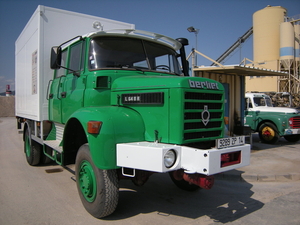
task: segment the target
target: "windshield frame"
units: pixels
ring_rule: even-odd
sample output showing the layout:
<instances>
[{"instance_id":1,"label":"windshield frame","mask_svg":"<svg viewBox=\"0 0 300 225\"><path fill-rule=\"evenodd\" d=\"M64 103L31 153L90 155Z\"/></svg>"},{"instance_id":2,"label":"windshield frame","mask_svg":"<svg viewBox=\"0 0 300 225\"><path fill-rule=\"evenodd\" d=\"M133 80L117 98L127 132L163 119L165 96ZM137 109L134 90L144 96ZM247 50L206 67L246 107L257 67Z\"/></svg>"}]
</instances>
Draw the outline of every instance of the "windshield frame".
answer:
<instances>
[{"instance_id":1,"label":"windshield frame","mask_svg":"<svg viewBox=\"0 0 300 225\"><path fill-rule=\"evenodd\" d=\"M178 53L173 49L164 45L146 40L132 37L108 36L97 36L90 39L88 51L88 68L90 71L101 70L130 70L147 71L180 75L182 74L178 60Z\"/></svg>"}]
</instances>

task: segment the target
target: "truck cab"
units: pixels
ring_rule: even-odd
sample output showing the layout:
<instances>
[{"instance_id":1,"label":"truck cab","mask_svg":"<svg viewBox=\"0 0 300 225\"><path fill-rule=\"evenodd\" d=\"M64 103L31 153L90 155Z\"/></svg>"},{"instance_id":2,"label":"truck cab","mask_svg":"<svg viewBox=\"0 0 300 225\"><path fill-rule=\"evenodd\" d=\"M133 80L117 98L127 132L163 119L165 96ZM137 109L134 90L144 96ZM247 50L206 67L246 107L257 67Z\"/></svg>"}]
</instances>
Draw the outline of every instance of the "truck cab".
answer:
<instances>
[{"instance_id":1,"label":"truck cab","mask_svg":"<svg viewBox=\"0 0 300 225\"><path fill-rule=\"evenodd\" d=\"M260 138L262 142L273 144L277 142L280 137L284 137L287 141L292 142L296 142L300 140L300 112L296 109L284 107L274 107L272 104L271 98L267 95L263 93L246 93L245 98L245 126L249 126L254 132L258 132Z\"/></svg>"},{"instance_id":2,"label":"truck cab","mask_svg":"<svg viewBox=\"0 0 300 225\"><path fill-rule=\"evenodd\" d=\"M176 41L171 42L171 40L164 37L157 38L151 42L140 38L137 34L146 36L151 34L144 31L135 32L127 30L127 31L102 32L90 34L84 37L75 38L71 44L59 46L59 56L60 62L52 61L53 69L56 69L53 81L51 85L49 98L50 102L49 112L50 120L65 124L73 113L81 107L107 106L111 104L111 98L110 91L113 86L121 78L136 76L145 76L149 77L157 74L162 77L167 76L178 76L183 75L177 59L178 55L175 50L169 47L167 42L177 50L180 48L181 44Z\"/></svg>"}]
</instances>

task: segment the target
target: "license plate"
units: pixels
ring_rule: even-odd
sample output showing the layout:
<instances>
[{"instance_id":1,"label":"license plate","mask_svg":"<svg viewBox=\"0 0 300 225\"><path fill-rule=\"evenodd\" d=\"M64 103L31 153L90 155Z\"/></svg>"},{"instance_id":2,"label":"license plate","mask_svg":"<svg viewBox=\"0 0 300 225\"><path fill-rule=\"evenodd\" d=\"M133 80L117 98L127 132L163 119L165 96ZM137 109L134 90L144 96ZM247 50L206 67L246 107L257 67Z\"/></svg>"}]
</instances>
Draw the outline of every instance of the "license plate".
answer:
<instances>
[{"instance_id":1,"label":"license plate","mask_svg":"<svg viewBox=\"0 0 300 225\"><path fill-rule=\"evenodd\" d=\"M235 137L231 137L227 138L217 139L217 147L218 149L223 148L231 147L235 146L244 145L245 143L245 136L239 136Z\"/></svg>"}]
</instances>

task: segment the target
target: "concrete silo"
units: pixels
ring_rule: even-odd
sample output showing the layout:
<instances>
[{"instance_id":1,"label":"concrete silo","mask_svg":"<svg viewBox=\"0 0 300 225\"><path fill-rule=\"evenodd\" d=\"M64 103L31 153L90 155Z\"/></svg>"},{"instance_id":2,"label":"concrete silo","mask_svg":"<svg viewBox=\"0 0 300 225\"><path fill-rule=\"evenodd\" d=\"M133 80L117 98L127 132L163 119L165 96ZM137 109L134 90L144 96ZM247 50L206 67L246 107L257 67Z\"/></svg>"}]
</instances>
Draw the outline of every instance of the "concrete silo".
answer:
<instances>
[{"instance_id":1,"label":"concrete silo","mask_svg":"<svg viewBox=\"0 0 300 225\"><path fill-rule=\"evenodd\" d=\"M284 22L280 24L280 61L284 70L289 70L291 67L294 60L294 46L295 42L294 33L294 27L292 23L288 22Z\"/></svg>"},{"instance_id":2,"label":"concrete silo","mask_svg":"<svg viewBox=\"0 0 300 225\"><path fill-rule=\"evenodd\" d=\"M255 66L272 70L288 72L289 76L273 77L251 77L246 79L246 91L257 91L264 92L275 91L280 92L284 91L293 92L297 91L298 81L295 75L298 74L300 58L299 53L300 25L294 22L300 20L294 20L287 17L287 11L284 7L278 6L268 6L263 9L256 11L253 15L253 59Z\"/></svg>"},{"instance_id":3,"label":"concrete silo","mask_svg":"<svg viewBox=\"0 0 300 225\"><path fill-rule=\"evenodd\" d=\"M280 6L270 7L272 6L267 6L267 7L254 13L253 16L253 62L270 62L275 61L274 65L268 65L269 69L277 70L278 69L276 61L279 59L280 33L280 23L284 22L284 18L286 14L286 9Z\"/></svg>"},{"instance_id":4,"label":"concrete silo","mask_svg":"<svg viewBox=\"0 0 300 225\"><path fill-rule=\"evenodd\" d=\"M284 22L284 18L286 14L286 9L280 6L268 6L256 12L253 15L253 60L257 67L275 70L279 70L280 66L279 60L280 56L280 50L279 52L280 42L280 24ZM262 77L246 77L246 91L258 91L262 92L277 91L278 87L277 77Z\"/></svg>"}]
</instances>

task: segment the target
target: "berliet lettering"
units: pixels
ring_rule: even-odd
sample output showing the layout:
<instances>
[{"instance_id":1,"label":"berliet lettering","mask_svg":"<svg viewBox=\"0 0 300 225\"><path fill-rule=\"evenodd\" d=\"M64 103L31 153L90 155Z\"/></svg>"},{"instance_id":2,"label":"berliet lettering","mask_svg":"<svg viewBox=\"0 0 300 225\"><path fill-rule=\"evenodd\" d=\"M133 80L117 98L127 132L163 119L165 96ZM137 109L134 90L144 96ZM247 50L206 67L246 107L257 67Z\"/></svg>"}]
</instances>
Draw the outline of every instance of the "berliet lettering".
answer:
<instances>
[{"instance_id":1,"label":"berliet lettering","mask_svg":"<svg viewBox=\"0 0 300 225\"><path fill-rule=\"evenodd\" d=\"M195 88L204 89L206 87L208 89L214 89L219 90L218 83L214 83L206 81L202 82L198 81L195 81L189 80L189 85L191 88Z\"/></svg>"}]
</instances>

